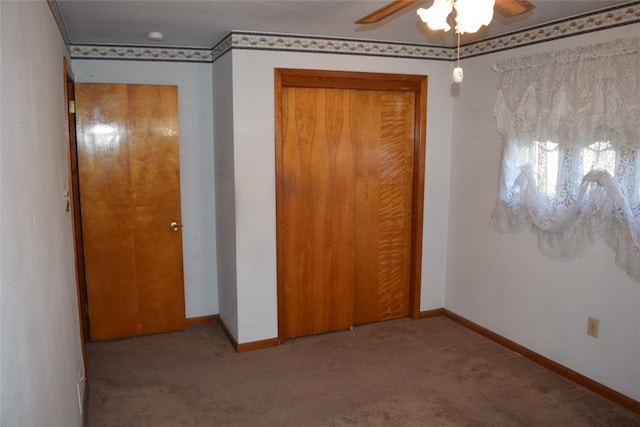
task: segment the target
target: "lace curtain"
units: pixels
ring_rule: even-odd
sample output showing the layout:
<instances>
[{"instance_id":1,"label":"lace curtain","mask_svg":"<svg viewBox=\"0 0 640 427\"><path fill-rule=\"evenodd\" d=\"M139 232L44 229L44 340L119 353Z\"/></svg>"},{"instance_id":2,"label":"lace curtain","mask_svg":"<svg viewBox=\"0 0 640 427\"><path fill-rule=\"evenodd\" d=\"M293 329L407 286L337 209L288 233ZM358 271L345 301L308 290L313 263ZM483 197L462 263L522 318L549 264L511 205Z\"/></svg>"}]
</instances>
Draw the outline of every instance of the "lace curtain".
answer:
<instances>
[{"instance_id":1,"label":"lace curtain","mask_svg":"<svg viewBox=\"0 0 640 427\"><path fill-rule=\"evenodd\" d=\"M495 65L498 75L498 93L494 109L498 131L504 136L504 144L498 201L492 216L493 225L500 230L513 230L523 225L528 225L537 233L540 250L555 257L574 257L593 244L594 235L598 232L615 252L615 260L633 279L640 280L640 39L634 38L580 48L502 61Z\"/></svg>"}]
</instances>

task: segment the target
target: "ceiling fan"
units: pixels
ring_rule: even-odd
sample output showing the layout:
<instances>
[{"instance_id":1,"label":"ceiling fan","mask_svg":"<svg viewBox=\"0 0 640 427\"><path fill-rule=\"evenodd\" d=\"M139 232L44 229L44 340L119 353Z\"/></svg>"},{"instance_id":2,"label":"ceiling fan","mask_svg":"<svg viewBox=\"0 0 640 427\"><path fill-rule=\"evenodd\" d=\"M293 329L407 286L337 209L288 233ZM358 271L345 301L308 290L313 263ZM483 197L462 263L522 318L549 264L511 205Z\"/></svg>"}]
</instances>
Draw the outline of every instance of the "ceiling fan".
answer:
<instances>
[{"instance_id":1,"label":"ceiling fan","mask_svg":"<svg viewBox=\"0 0 640 427\"><path fill-rule=\"evenodd\" d=\"M457 37L457 62L453 72L453 82L460 83L463 79L463 71L460 65L460 35L466 32L473 33L479 30L481 26L488 25L491 21L495 11L506 17L516 16L533 10L535 6L529 0L433 0L432 6L427 9L419 8L417 13L430 29L448 31L451 27L448 22L450 15L455 8L455 30ZM375 23L417 2L417 0L396 0L358 20L355 24L366 24Z\"/></svg>"},{"instance_id":2,"label":"ceiling fan","mask_svg":"<svg viewBox=\"0 0 640 427\"><path fill-rule=\"evenodd\" d=\"M396 0L355 21L356 24L365 24L376 23L409 6L420 1L418 0ZM495 11L503 16L510 17L520 15L530 11L536 8L534 4L527 0L495 0Z\"/></svg>"}]
</instances>

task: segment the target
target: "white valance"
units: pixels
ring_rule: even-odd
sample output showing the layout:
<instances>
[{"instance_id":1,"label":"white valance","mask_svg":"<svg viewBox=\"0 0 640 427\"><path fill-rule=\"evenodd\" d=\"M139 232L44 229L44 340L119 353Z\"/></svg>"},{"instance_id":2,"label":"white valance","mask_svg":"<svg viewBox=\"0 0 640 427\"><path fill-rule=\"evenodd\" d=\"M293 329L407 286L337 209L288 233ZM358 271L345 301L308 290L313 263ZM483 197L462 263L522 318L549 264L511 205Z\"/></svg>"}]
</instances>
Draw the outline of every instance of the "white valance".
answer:
<instances>
[{"instance_id":1,"label":"white valance","mask_svg":"<svg viewBox=\"0 0 640 427\"><path fill-rule=\"evenodd\" d=\"M640 146L640 39L634 38L586 47L505 60L494 65L498 72L498 95L494 110L499 130L510 140L526 144L534 140L556 141L562 145L587 145L595 141L615 141L615 145Z\"/></svg>"}]
</instances>

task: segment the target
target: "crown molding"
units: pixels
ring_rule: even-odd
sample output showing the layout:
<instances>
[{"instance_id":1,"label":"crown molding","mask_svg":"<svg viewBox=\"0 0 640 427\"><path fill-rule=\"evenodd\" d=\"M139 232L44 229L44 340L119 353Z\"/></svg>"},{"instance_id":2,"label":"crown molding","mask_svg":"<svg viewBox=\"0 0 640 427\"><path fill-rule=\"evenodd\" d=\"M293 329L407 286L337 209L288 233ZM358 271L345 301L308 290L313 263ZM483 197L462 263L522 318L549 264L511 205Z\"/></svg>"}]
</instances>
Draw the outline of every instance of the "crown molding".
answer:
<instances>
[{"instance_id":1,"label":"crown molding","mask_svg":"<svg viewBox=\"0 0 640 427\"><path fill-rule=\"evenodd\" d=\"M141 46L102 44L69 44L71 59L97 59L211 63L233 49L248 50L319 53L417 59L451 61L456 60L456 48L429 45L305 35L279 34L256 32L232 31L212 48ZM545 24L479 41L462 45L460 55L461 59L473 57L525 46L636 23L640 23L640 1L634 1L625 4L578 16ZM55 0L47 0L65 38L66 29Z\"/></svg>"},{"instance_id":2,"label":"crown molding","mask_svg":"<svg viewBox=\"0 0 640 427\"><path fill-rule=\"evenodd\" d=\"M57 24L62 37L66 45L69 46L70 44L70 40L66 26L57 0L47 0L48 5L52 13Z\"/></svg>"}]
</instances>

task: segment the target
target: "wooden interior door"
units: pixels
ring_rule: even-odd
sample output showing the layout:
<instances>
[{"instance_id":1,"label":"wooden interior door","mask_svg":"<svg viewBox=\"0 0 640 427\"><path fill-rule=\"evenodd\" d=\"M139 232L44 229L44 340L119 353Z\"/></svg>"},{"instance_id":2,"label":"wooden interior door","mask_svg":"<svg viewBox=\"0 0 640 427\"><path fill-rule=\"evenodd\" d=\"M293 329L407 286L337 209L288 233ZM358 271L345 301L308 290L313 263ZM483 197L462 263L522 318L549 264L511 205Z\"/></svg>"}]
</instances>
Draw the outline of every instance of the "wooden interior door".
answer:
<instances>
[{"instance_id":1,"label":"wooden interior door","mask_svg":"<svg viewBox=\"0 0 640 427\"><path fill-rule=\"evenodd\" d=\"M417 301L419 293L419 267L416 262L416 253L420 253L421 227L416 220L422 219L421 194L423 177L415 165L424 165L423 139L425 123L418 118L424 111L424 87L418 77L410 84L386 81L387 76L376 75L368 82L362 73L336 73L333 81L322 72L299 70L281 70L276 74L277 122L277 180L279 318L281 339L348 328L356 324L412 315L417 318Z\"/></svg>"},{"instance_id":2,"label":"wooden interior door","mask_svg":"<svg viewBox=\"0 0 640 427\"><path fill-rule=\"evenodd\" d=\"M352 134L352 143L356 148L355 176L356 180L354 231L355 235L354 316L354 324L358 324L409 316L412 233L412 215L415 112L415 93L408 91L355 91L358 111L351 115L352 125L358 130Z\"/></svg>"},{"instance_id":3,"label":"wooden interior door","mask_svg":"<svg viewBox=\"0 0 640 427\"><path fill-rule=\"evenodd\" d=\"M108 84L76 83L76 112L80 198L90 331L92 341L184 329L185 319L179 176L178 103L176 86Z\"/></svg>"},{"instance_id":4,"label":"wooden interior door","mask_svg":"<svg viewBox=\"0 0 640 427\"><path fill-rule=\"evenodd\" d=\"M354 172L355 148L350 141L349 115L355 106L348 91L333 89L287 88L283 90L284 130L282 188L282 196L284 229L282 239L283 255L287 261L284 265L283 275L286 303L286 329L289 337L307 335L348 328L353 324L354 235L353 230L355 207L355 181Z\"/></svg>"}]
</instances>

